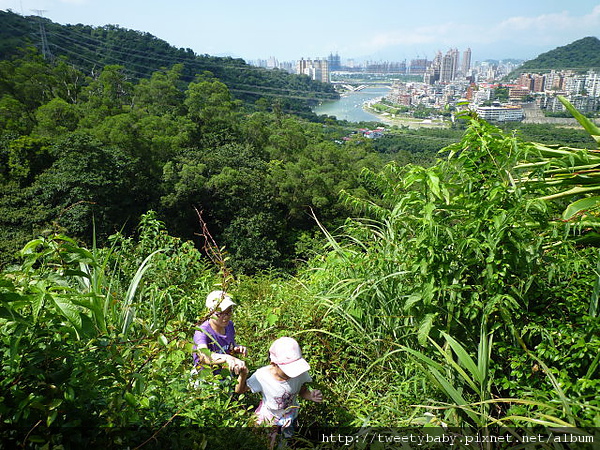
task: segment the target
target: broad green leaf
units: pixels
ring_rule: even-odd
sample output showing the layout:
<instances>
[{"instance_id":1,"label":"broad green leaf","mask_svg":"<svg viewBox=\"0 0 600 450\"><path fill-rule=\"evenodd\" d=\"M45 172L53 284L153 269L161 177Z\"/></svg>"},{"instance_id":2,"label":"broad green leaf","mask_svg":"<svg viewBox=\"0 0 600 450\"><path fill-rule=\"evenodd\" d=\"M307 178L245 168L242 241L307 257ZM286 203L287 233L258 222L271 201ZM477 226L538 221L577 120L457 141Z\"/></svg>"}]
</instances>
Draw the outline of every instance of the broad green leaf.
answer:
<instances>
[{"instance_id":1,"label":"broad green leaf","mask_svg":"<svg viewBox=\"0 0 600 450\"><path fill-rule=\"evenodd\" d=\"M440 180L438 176L430 170L427 174L427 184L429 188L430 188L432 192L437 198L441 198L440 184Z\"/></svg>"},{"instance_id":2,"label":"broad green leaf","mask_svg":"<svg viewBox=\"0 0 600 450\"><path fill-rule=\"evenodd\" d=\"M267 314L266 321L269 326L272 326L276 324L279 318L279 316L278 315L271 312Z\"/></svg>"},{"instance_id":3,"label":"broad green leaf","mask_svg":"<svg viewBox=\"0 0 600 450\"><path fill-rule=\"evenodd\" d=\"M136 407L138 403L136 397L130 392L125 392L124 394L124 398L129 405L133 407Z\"/></svg>"},{"instance_id":4,"label":"broad green leaf","mask_svg":"<svg viewBox=\"0 0 600 450\"><path fill-rule=\"evenodd\" d=\"M452 386L451 382L439 373L437 369L431 367L427 369L429 369L436 380L437 380L445 394L454 402L457 407L466 406L470 403L467 402L459 391L459 390ZM482 422L478 418L476 414L469 410L463 409L470 418L476 423Z\"/></svg>"},{"instance_id":5,"label":"broad green leaf","mask_svg":"<svg viewBox=\"0 0 600 450\"><path fill-rule=\"evenodd\" d=\"M46 293L42 292L41 293L34 295L31 296L32 314L34 321L36 321L44 304L45 294Z\"/></svg>"},{"instance_id":6,"label":"broad green leaf","mask_svg":"<svg viewBox=\"0 0 600 450\"><path fill-rule=\"evenodd\" d=\"M422 353L412 349L408 347L403 347L405 351L415 357L419 360L427 365L427 368L435 368L441 371L445 368L440 364L436 362Z\"/></svg>"},{"instance_id":7,"label":"broad green leaf","mask_svg":"<svg viewBox=\"0 0 600 450\"><path fill-rule=\"evenodd\" d=\"M64 273L65 276L70 276L79 277L90 278L90 274L80 270L67 269Z\"/></svg>"},{"instance_id":8,"label":"broad green leaf","mask_svg":"<svg viewBox=\"0 0 600 450\"><path fill-rule=\"evenodd\" d=\"M63 403L63 399L60 398L56 398L52 400L48 406L49 411L50 410L53 410L57 408Z\"/></svg>"},{"instance_id":9,"label":"broad green leaf","mask_svg":"<svg viewBox=\"0 0 600 450\"><path fill-rule=\"evenodd\" d=\"M34 253L38 247L44 243L43 239L35 239L30 241L24 246L20 252L22 255L26 255Z\"/></svg>"},{"instance_id":10,"label":"broad green leaf","mask_svg":"<svg viewBox=\"0 0 600 450\"><path fill-rule=\"evenodd\" d=\"M162 334L160 334L158 338L158 343L166 347L167 345L168 347L168 339Z\"/></svg>"},{"instance_id":11,"label":"broad green leaf","mask_svg":"<svg viewBox=\"0 0 600 450\"><path fill-rule=\"evenodd\" d=\"M411 294L407 299L404 305L404 306L403 310L408 311L413 305L422 300L422 296L418 294Z\"/></svg>"},{"instance_id":12,"label":"broad green leaf","mask_svg":"<svg viewBox=\"0 0 600 450\"><path fill-rule=\"evenodd\" d=\"M46 424L49 428L53 422L54 422L58 415L58 410L54 409L51 409L51 413L47 416L46 423Z\"/></svg>"},{"instance_id":13,"label":"broad green leaf","mask_svg":"<svg viewBox=\"0 0 600 450\"><path fill-rule=\"evenodd\" d=\"M82 320L79 308L70 300L69 296L54 295L46 294L44 300L53 302L62 315L67 318L72 325L74 325L77 331L81 331L82 324Z\"/></svg>"},{"instance_id":14,"label":"broad green leaf","mask_svg":"<svg viewBox=\"0 0 600 450\"><path fill-rule=\"evenodd\" d=\"M568 220L572 218L581 212L600 206L600 196L594 196L592 197L587 197L576 201L568 205L568 206L563 213L562 217L564 220Z\"/></svg>"},{"instance_id":15,"label":"broad green leaf","mask_svg":"<svg viewBox=\"0 0 600 450\"><path fill-rule=\"evenodd\" d=\"M468 375L462 366L457 363L454 359L450 350L446 350L439 346L434 340L430 338L431 343L435 346L438 351L445 359L448 364L460 375L461 379L465 381L471 388L474 392L479 393L480 387L475 382L473 378Z\"/></svg>"},{"instance_id":16,"label":"broad green leaf","mask_svg":"<svg viewBox=\"0 0 600 450\"><path fill-rule=\"evenodd\" d=\"M425 345L429 336L429 332L430 332L433 325L433 321L436 316L436 314L429 313L431 314L427 314L419 326L417 335L418 337L418 341L421 345Z\"/></svg>"}]
</instances>

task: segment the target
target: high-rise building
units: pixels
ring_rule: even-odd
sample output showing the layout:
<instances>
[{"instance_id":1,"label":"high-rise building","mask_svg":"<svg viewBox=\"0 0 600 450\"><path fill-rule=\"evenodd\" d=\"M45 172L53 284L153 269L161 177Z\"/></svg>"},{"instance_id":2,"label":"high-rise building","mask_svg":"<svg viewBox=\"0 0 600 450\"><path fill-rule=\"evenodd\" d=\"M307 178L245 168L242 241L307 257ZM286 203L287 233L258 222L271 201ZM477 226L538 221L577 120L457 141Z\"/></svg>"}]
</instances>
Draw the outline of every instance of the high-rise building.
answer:
<instances>
[{"instance_id":1,"label":"high-rise building","mask_svg":"<svg viewBox=\"0 0 600 450\"><path fill-rule=\"evenodd\" d=\"M545 76L543 75L536 74L532 77L533 81L533 89L531 89L535 92L544 92L545 88Z\"/></svg>"},{"instance_id":2,"label":"high-rise building","mask_svg":"<svg viewBox=\"0 0 600 450\"><path fill-rule=\"evenodd\" d=\"M322 82L326 83L330 83L329 71L329 67L328 60L324 59L316 59L314 60L301 58L296 64L296 72L299 74L303 74L308 75L311 79Z\"/></svg>"},{"instance_id":3,"label":"high-rise building","mask_svg":"<svg viewBox=\"0 0 600 450\"><path fill-rule=\"evenodd\" d=\"M589 96L594 97L600 97L600 74L594 71L589 70L586 77L586 90Z\"/></svg>"},{"instance_id":4,"label":"high-rise building","mask_svg":"<svg viewBox=\"0 0 600 450\"><path fill-rule=\"evenodd\" d=\"M456 77L456 73L458 68L459 53L457 49L450 49L443 57L441 61L440 76L440 82L449 82L453 81Z\"/></svg>"},{"instance_id":5,"label":"high-rise building","mask_svg":"<svg viewBox=\"0 0 600 450\"><path fill-rule=\"evenodd\" d=\"M433 84L437 82L444 83L448 83L456 80L462 77L465 78L471 75L471 49L469 48L463 52L462 61L460 58L460 52L455 48L449 50L444 56L439 50L433 61L428 67L424 74L424 82L428 84Z\"/></svg>"},{"instance_id":6,"label":"high-rise building","mask_svg":"<svg viewBox=\"0 0 600 450\"><path fill-rule=\"evenodd\" d=\"M439 50L432 63L429 65L424 73L423 79L424 83L432 85L436 83L436 82L440 80L440 73L442 62L443 56Z\"/></svg>"},{"instance_id":7,"label":"high-rise building","mask_svg":"<svg viewBox=\"0 0 600 450\"><path fill-rule=\"evenodd\" d=\"M545 88L547 90L564 90L564 82L565 78L563 72L556 72L555 70L551 70L549 73L545 74L546 79Z\"/></svg>"},{"instance_id":8,"label":"high-rise building","mask_svg":"<svg viewBox=\"0 0 600 450\"><path fill-rule=\"evenodd\" d=\"M530 73L522 73L517 80L516 84L521 87L526 88L529 90L533 90L533 81Z\"/></svg>"},{"instance_id":9,"label":"high-rise building","mask_svg":"<svg viewBox=\"0 0 600 450\"><path fill-rule=\"evenodd\" d=\"M413 75L421 75L425 74L429 64L426 58L422 59L415 59L411 60L408 69L408 74Z\"/></svg>"},{"instance_id":10,"label":"high-rise building","mask_svg":"<svg viewBox=\"0 0 600 450\"><path fill-rule=\"evenodd\" d=\"M336 51L336 54L330 53L330 54L328 58L329 70L332 71L336 71L341 69L341 59L338 53Z\"/></svg>"},{"instance_id":11,"label":"high-rise building","mask_svg":"<svg viewBox=\"0 0 600 450\"><path fill-rule=\"evenodd\" d=\"M467 48L463 53L461 68L462 75L464 76L468 76L471 68L471 49Z\"/></svg>"}]
</instances>

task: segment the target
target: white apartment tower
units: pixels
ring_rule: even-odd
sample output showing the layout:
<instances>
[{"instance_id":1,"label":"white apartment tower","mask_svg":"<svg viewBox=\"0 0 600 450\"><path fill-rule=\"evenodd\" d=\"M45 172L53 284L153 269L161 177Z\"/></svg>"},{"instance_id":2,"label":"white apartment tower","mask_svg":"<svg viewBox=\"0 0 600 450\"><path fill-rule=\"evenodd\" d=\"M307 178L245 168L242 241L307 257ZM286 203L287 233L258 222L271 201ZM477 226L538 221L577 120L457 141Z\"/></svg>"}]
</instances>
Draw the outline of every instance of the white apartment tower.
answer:
<instances>
[{"instance_id":1,"label":"white apartment tower","mask_svg":"<svg viewBox=\"0 0 600 450\"><path fill-rule=\"evenodd\" d=\"M440 74L440 82L450 82L455 79L458 68L459 57L459 53L457 49L450 49L442 59L441 63Z\"/></svg>"},{"instance_id":2,"label":"white apartment tower","mask_svg":"<svg viewBox=\"0 0 600 450\"><path fill-rule=\"evenodd\" d=\"M318 59L314 60L301 58L296 64L296 72L299 74L304 74L309 76L312 80L320 81L325 83L329 83L330 79L329 74L329 65L327 59Z\"/></svg>"}]
</instances>

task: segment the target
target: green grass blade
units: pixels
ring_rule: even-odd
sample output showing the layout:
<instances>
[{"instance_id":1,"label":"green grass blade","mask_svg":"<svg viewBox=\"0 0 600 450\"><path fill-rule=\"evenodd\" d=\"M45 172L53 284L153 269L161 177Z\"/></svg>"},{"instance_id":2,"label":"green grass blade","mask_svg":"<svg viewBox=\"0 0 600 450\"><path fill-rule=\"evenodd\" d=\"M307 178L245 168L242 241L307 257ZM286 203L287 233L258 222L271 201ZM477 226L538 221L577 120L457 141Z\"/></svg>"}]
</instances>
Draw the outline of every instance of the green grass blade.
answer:
<instances>
[{"instance_id":1,"label":"green grass blade","mask_svg":"<svg viewBox=\"0 0 600 450\"><path fill-rule=\"evenodd\" d=\"M452 349L458 357L459 361L471 374L480 384L484 382L484 376L480 372L478 367L475 362L463 347L453 338L445 332L441 332L441 333L447 341Z\"/></svg>"},{"instance_id":2,"label":"green grass blade","mask_svg":"<svg viewBox=\"0 0 600 450\"><path fill-rule=\"evenodd\" d=\"M596 142L600 144L600 128L598 127L590 120L582 114L563 96L557 96L557 97L565 107L581 125L590 135Z\"/></svg>"}]
</instances>

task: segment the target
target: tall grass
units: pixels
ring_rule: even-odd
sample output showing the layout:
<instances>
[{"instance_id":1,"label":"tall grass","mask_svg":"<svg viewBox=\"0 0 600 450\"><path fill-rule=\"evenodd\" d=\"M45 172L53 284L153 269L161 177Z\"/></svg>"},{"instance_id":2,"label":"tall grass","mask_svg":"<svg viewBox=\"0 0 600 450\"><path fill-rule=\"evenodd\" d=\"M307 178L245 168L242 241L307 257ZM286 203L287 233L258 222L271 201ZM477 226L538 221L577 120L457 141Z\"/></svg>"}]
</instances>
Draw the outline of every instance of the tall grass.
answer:
<instances>
[{"instance_id":1,"label":"tall grass","mask_svg":"<svg viewBox=\"0 0 600 450\"><path fill-rule=\"evenodd\" d=\"M384 381L391 391L404 380L399 367L421 367L418 378L437 390L437 394L427 387L421 392L413 392L412 403L423 405L422 398L431 394L430 405L447 404L439 408L450 413L444 418L455 425L483 428L491 424L534 423L549 425L575 425L579 422L570 411L577 400L568 399L551 369L522 342L521 328L554 300L549 295L552 281L561 270L561 261L551 257L556 248L570 248L562 224L552 220L558 209L521 181L519 162L530 154L531 146L473 117L462 141L446 149L448 157L429 168L387 165L381 173L364 172L365 184L370 187L370 196L358 198L343 193L346 203L355 207L364 218L349 220L336 235L323 228L329 251L325 257L314 261L306 283L324 316L332 318L328 331L331 337L339 336L359 349L355 353L370 355L355 381L347 384L347 399L360 395L361 387ZM561 409L541 399L511 398L500 384L512 357L525 354L525 358L544 369L546 392L561 404ZM512 405L527 405L529 417L524 418L511 412Z\"/></svg>"}]
</instances>

